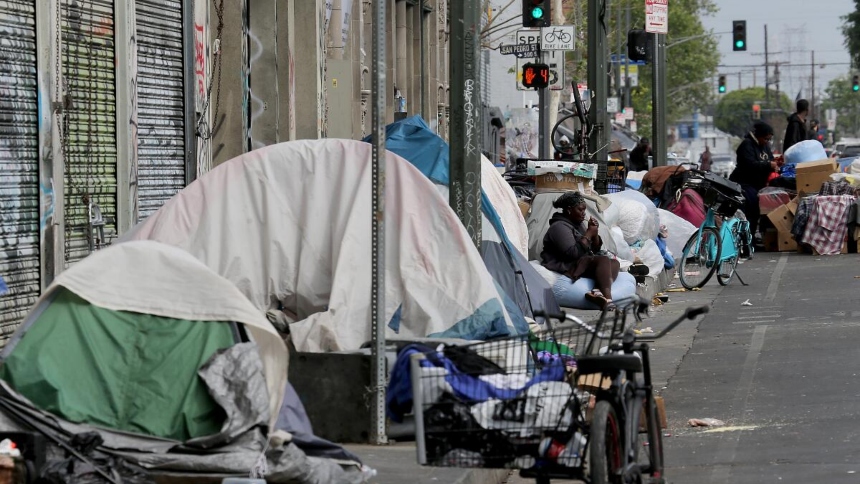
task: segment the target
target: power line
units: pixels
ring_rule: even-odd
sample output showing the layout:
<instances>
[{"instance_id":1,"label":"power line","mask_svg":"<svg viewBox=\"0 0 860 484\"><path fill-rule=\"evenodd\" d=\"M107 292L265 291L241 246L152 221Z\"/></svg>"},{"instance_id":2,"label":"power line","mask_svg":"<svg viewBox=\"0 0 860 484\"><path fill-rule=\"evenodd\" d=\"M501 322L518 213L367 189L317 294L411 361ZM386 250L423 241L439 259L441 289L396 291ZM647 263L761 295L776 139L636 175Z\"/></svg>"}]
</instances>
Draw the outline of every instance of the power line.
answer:
<instances>
[{"instance_id":1,"label":"power line","mask_svg":"<svg viewBox=\"0 0 860 484\"><path fill-rule=\"evenodd\" d=\"M740 68L745 67L754 68L760 68L764 65L760 63L758 64L721 64L716 67L721 68ZM793 64L779 62L780 68L785 67L806 67L819 66L823 63L810 64L812 63L800 64ZM851 65L851 62L828 62L824 63L826 66L841 65ZM775 62L770 62L771 65L778 64Z\"/></svg>"}]
</instances>

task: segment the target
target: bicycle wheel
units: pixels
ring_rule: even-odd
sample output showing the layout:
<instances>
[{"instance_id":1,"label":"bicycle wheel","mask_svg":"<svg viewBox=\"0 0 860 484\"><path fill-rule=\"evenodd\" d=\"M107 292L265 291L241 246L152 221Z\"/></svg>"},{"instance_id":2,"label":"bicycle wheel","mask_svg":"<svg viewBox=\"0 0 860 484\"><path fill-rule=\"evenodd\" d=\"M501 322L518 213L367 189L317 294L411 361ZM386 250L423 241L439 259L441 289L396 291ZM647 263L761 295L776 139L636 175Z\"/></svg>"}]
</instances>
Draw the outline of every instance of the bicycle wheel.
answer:
<instances>
[{"instance_id":1,"label":"bicycle wheel","mask_svg":"<svg viewBox=\"0 0 860 484\"><path fill-rule=\"evenodd\" d=\"M598 484L621 483L619 472L622 466L622 459L623 449L621 436L623 431L616 414L610 402L603 400L597 402L593 413L589 441L589 465L592 484Z\"/></svg>"},{"instance_id":2,"label":"bicycle wheel","mask_svg":"<svg viewBox=\"0 0 860 484\"><path fill-rule=\"evenodd\" d=\"M682 257L679 267L679 277L682 284L687 290L703 287L710 279L717 268L721 253L721 240L716 227L704 227L692 235L686 244L682 253ZM701 231L701 240L698 239Z\"/></svg>"},{"instance_id":3,"label":"bicycle wheel","mask_svg":"<svg viewBox=\"0 0 860 484\"><path fill-rule=\"evenodd\" d=\"M740 231L740 222L734 224L730 232L735 249L735 255L728 259L720 261L719 268L717 272L717 279L719 284L723 286L728 285L733 278L735 274L739 259L742 253L743 247Z\"/></svg>"},{"instance_id":4,"label":"bicycle wheel","mask_svg":"<svg viewBox=\"0 0 860 484\"><path fill-rule=\"evenodd\" d=\"M652 408L651 412L646 411L648 406L644 407L647 415L646 425L647 431L643 434L640 433L639 449L637 453L637 463L641 465L648 464L643 466L643 473L649 474L652 478L652 482L662 482L664 461L662 442L662 431L656 405L652 396ZM647 463L643 460L647 457ZM647 447L644 445L647 441Z\"/></svg>"}]
</instances>

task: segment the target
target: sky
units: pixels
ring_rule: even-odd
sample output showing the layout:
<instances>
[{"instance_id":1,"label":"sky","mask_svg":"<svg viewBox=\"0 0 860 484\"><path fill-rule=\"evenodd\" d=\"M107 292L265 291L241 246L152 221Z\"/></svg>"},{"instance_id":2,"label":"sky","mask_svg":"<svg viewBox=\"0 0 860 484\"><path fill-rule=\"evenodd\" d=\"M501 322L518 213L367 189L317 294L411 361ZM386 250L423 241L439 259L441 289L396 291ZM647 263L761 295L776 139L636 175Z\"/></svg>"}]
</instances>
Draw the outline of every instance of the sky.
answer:
<instances>
[{"instance_id":1,"label":"sky","mask_svg":"<svg viewBox=\"0 0 860 484\"><path fill-rule=\"evenodd\" d=\"M831 79L850 73L849 57L841 32L842 21L840 17L852 11L855 6L852 0L713 0L720 10L714 16L702 18L705 29L710 29L715 33L732 31L732 20L747 20L747 52L732 52L732 37L730 33L719 36L719 46L722 57L720 73L727 76L727 86L730 90L738 88L738 72L742 88L751 87L754 81L760 86L764 86L764 25L768 27L768 56L771 63L778 61L789 63L780 67L780 89L793 100L799 91L808 99L811 95L812 61L812 51L815 51L815 83L818 99Z\"/></svg>"},{"instance_id":2,"label":"sky","mask_svg":"<svg viewBox=\"0 0 860 484\"><path fill-rule=\"evenodd\" d=\"M737 89L739 85L738 76L740 72L740 87L764 86L764 24L768 26L768 40L769 61L790 63L780 66L780 89L793 100L800 91L803 97L811 97L811 54L815 50L815 74L816 98L820 98L829 80L850 73L849 57L843 43L840 18L854 9L854 0L713 0L719 9L716 15L702 18L705 28L717 33L727 32L719 37L719 46L722 56L720 74L726 74L728 90ZM506 72L514 63L513 56L503 56L494 51L491 63L491 100L505 111L505 106L516 107L531 99L536 101L537 95L516 91L514 75ZM748 50L744 52L732 52L732 20L747 20ZM520 10L516 5L510 9ZM500 4L504 0L493 0Z\"/></svg>"}]
</instances>

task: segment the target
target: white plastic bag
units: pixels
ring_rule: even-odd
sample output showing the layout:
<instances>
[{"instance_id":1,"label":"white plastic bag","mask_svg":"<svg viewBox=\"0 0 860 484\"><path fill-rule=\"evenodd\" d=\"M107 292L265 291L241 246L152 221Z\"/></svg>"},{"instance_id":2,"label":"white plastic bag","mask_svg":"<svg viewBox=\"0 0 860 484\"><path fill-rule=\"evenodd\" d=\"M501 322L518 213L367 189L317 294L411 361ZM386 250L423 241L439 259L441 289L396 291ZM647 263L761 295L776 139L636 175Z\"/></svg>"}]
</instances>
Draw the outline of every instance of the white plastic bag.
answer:
<instances>
[{"instance_id":1,"label":"white plastic bag","mask_svg":"<svg viewBox=\"0 0 860 484\"><path fill-rule=\"evenodd\" d=\"M658 236L660 220L655 204L642 193L634 190L626 190L621 192L605 195L618 209L618 218L615 224L622 230L625 239L630 246L638 241L653 240Z\"/></svg>"},{"instance_id":2,"label":"white plastic bag","mask_svg":"<svg viewBox=\"0 0 860 484\"><path fill-rule=\"evenodd\" d=\"M664 268L664 259L659 248L654 240L646 240L639 249L634 249L635 255L649 268L649 275L656 276L662 272Z\"/></svg>"},{"instance_id":3,"label":"white plastic bag","mask_svg":"<svg viewBox=\"0 0 860 484\"><path fill-rule=\"evenodd\" d=\"M667 228L668 236L665 240L669 252L677 259L681 256L684 246L690 237L698 228L686 220L668 211L662 209L658 209L660 220L660 224Z\"/></svg>"}]
</instances>

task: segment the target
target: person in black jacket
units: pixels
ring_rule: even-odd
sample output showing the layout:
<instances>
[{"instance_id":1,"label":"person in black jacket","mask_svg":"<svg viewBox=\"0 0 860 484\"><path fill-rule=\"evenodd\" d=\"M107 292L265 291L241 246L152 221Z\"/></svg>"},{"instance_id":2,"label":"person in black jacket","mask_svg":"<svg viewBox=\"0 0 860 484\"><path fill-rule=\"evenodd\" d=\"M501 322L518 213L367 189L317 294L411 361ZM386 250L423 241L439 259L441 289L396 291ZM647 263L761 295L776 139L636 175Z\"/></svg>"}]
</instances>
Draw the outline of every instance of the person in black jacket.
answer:
<instances>
[{"instance_id":1,"label":"person in black jacket","mask_svg":"<svg viewBox=\"0 0 860 484\"><path fill-rule=\"evenodd\" d=\"M648 139L643 137L639 140L634 148L630 151L629 158L629 171L646 171L649 169L648 164L648 157L651 153L651 149Z\"/></svg>"},{"instance_id":2,"label":"person in black jacket","mask_svg":"<svg viewBox=\"0 0 860 484\"><path fill-rule=\"evenodd\" d=\"M737 164L729 179L741 185L746 203L742 209L750 224L750 231L754 236L758 227L758 222L761 215L758 198L758 192L767 185L769 176L778 168L770 147L773 136L773 128L765 122L757 122L753 127L753 131L747 134L736 150Z\"/></svg>"},{"instance_id":3,"label":"person in black jacket","mask_svg":"<svg viewBox=\"0 0 860 484\"><path fill-rule=\"evenodd\" d=\"M809 106L809 102L805 99L799 99L796 104L796 112L788 117L788 123L783 141L783 153L795 144L808 139L808 131L806 125L806 118L808 114Z\"/></svg>"},{"instance_id":4,"label":"person in black jacket","mask_svg":"<svg viewBox=\"0 0 860 484\"><path fill-rule=\"evenodd\" d=\"M590 218L585 226L586 206L584 197L578 192L567 192L553 202L553 206L561 211L553 215L549 221L550 226L543 240L543 249L540 256L542 265L552 271L567 276L574 282L583 276L595 280L595 290L585 295L586 300L595 304L602 309L611 308L612 300L611 287L620 270L619 262L604 255L594 255L602 246L602 241L598 233L598 223L594 218Z\"/></svg>"}]
</instances>

